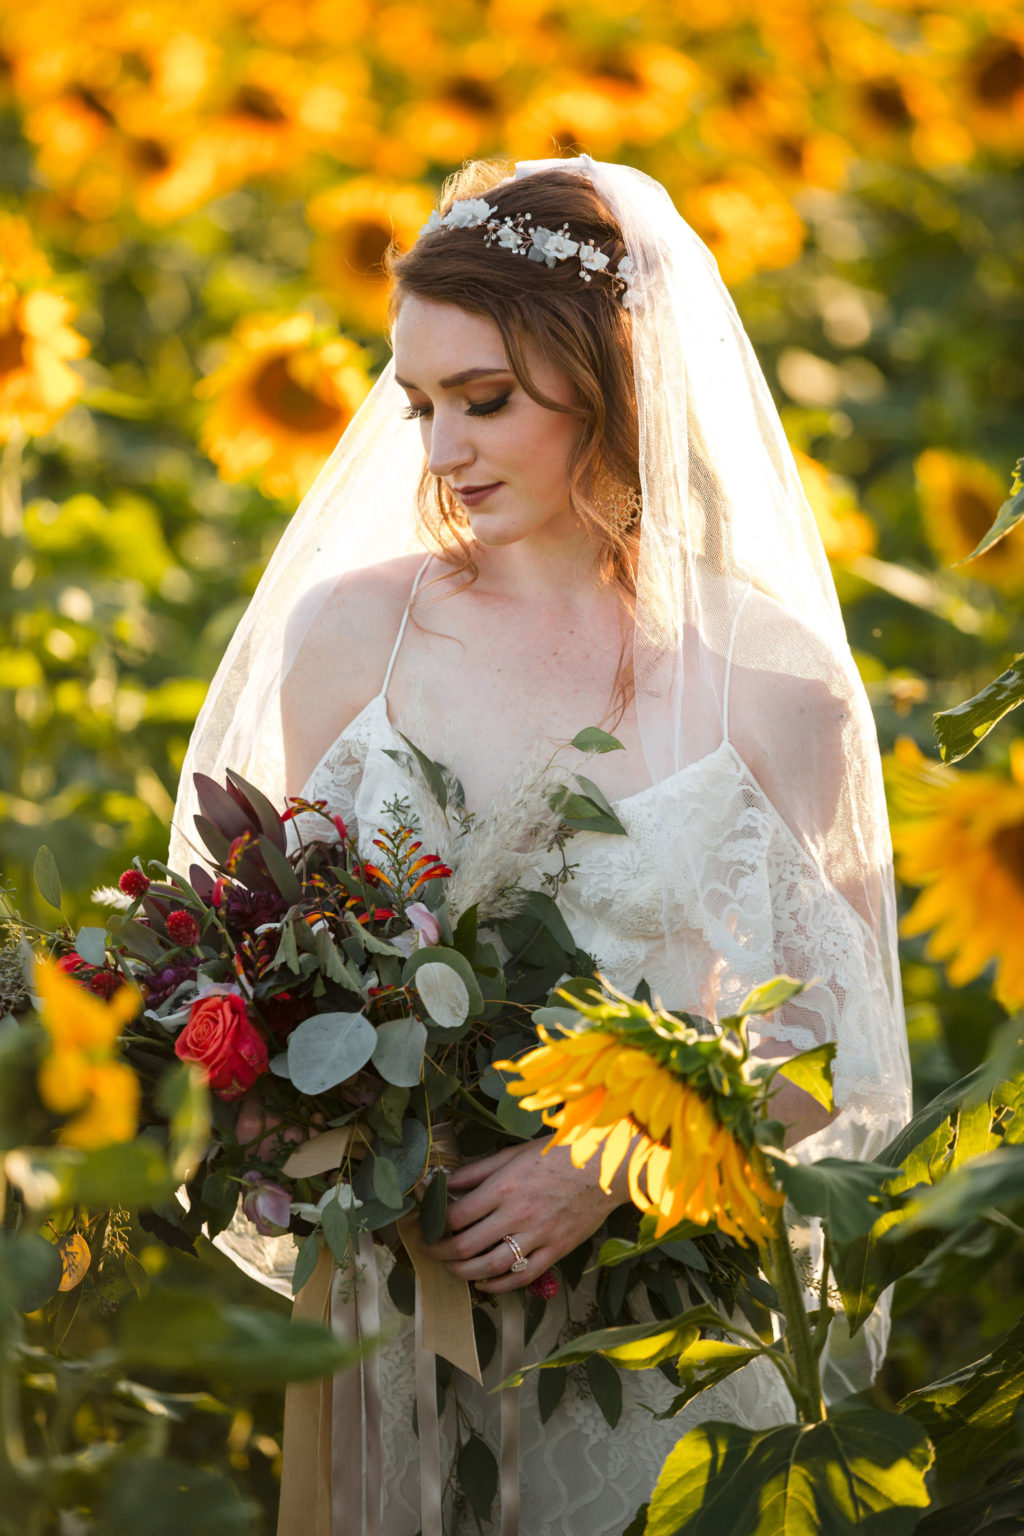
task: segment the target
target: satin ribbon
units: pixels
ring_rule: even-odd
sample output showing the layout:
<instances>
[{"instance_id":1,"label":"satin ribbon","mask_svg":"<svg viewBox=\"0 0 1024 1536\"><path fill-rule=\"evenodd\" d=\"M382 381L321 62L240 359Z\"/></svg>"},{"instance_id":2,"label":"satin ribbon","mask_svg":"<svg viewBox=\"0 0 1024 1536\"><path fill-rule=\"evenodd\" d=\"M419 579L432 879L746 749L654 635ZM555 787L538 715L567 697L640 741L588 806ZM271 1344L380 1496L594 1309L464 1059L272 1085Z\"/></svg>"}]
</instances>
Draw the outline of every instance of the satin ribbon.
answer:
<instances>
[{"instance_id":1,"label":"satin ribbon","mask_svg":"<svg viewBox=\"0 0 1024 1536\"><path fill-rule=\"evenodd\" d=\"M348 1343L370 1346L357 1367L319 1382L291 1384L286 1390L281 1489L277 1536L383 1536L382 1413L379 1360L371 1345L380 1332L379 1280L374 1245L370 1234L362 1234L357 1250L358 1277L337 1270L330 1250L322 1246L314 1272L294 1300L293 1318L319 1321ZM436 1386L436 1355L440 1355L481 1384L468 1285L431 1257L422 1237L417 1209L395 1223L415 1271L415 1369L421 1493L421 1536L443 1536L440 1431ZM510 1388L501 1393L500 1536L519 1536L519 1388ZM283 1167L289 1176L308 1177L338 1168L346 1155L364 1155L351 1127L339 1127L298 1146ZM523 1310L518 1296L502 1298L502 1379L520 1370L523 1356ZM449 1125L434 1127L428 1167L415 1192L421 1197L433 1171L458 1166L459 1154Z\"/></svg>"}]
</instances>

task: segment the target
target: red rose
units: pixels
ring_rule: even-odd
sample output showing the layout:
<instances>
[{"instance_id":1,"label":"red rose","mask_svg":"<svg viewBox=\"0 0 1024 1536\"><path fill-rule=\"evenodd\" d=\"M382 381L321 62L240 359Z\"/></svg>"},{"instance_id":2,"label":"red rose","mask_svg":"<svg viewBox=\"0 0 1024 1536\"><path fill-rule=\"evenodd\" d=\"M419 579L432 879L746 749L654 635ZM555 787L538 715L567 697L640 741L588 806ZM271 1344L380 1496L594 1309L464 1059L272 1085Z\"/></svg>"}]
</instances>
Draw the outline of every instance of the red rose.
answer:
<instances>
[{"instance_id":1,"label":"red rose","mask_svg":"<svg viewBox=\"0 0 1024 1536\"><path fill-rule=\"evenodd\" d=\"M266 1043L249 1018L244 1001L236 993L207 995L192 1004L188 1022L175 1041L175 1052L181 1060L195 1062L204 1069L210 1089L221 1098L229 1101L241 1098L258 1078L268 1070L268 1055Z\"/></svg>"},{"instance_id":2,"label":"red rose","mask_svg":"<svg viewBox=\"0 0 1024 1536\"><path fill-rule=\"evenodd\" d=\"M56 961L57 969L71 976L82 969L91 970L86 961L73 950ZM83 983L85 978L79 978Z\"/></svg>"}]
</instances>

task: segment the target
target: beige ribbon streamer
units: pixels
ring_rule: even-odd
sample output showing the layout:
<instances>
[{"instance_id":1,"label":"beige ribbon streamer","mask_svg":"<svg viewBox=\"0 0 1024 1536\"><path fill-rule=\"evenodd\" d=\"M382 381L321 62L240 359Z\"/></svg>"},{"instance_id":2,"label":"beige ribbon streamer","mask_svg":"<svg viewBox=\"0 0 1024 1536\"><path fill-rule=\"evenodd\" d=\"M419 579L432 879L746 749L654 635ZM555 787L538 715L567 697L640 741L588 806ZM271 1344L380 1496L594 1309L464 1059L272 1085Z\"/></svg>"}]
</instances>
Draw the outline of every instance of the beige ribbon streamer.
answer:
<instances>
[{"instance_id":1,"label":"beige ribbon streamer","mask_svg":"<svg viewBox=\"0 0 1024 1536\"><path fill-rule=\"evenodd\" d=\"M383 1481L381 1459L381 1395L379 1359L371 1349L357 1368L317 1382L292 1384L286 1389L281 1488L277 1536L383 1536ZM442 1536L442 1497L435 1355L440 1354L478 1383L483 1383L476 1346L469 1287L429 1254L415 1209L395 1224L416 1274L415 1361L423 1536ZM379 1280L372 1237L363 1233L358 1247L358 1283L337 1270L329 1249L321 1248L316 1268L295 1299L292 1318L319 1321L347 1343L371 1342L380 1332ZM519 1536L519 1388L507 1388L501 1393L500 1536ZM366 1145L351 1127L337 1127L295 1148L283 1168L292 1177L310 1177L339 1167L346 1154L363 1156ZM520 1298L510 1294L502 1297L502 1379L514 1374L522 1367L524 1319ZM427 1171L415 1189L421 1197L432 1171L457 1166L460 1158L450 1125L434 1127Z\"/></svg>"}]
</instances>

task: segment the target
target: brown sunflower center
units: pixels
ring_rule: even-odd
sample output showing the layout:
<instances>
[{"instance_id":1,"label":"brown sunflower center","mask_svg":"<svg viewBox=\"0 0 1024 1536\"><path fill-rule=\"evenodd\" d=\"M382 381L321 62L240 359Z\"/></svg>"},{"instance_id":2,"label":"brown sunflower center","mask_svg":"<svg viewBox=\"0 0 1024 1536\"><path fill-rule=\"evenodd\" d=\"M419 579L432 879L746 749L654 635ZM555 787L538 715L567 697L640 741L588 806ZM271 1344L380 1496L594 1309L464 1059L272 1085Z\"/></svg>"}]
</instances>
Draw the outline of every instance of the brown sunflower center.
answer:
<instances>
[{"instance_id":1,"label":"brown sunflower center","mask_svg":"<svg viewBox=\"0 0 1024 1536\"><path fill-rule=\"evenodd\" d=\"M1010 104L1016 96L1024 87L1024 54L1017 44L1007 39L997 39L981 52L974 69L974 88L976 96L987 105L1005 106Z\"/></svg>"},{"instance_id":2,"label":"brown sunflower center","mask_svg":"<svg viewBox=\"0 0 1024 1536\"><path fill-rule=\"evenodd\" d=\"M974 547L991 527L996 510L991 501L975 488L966 484L958 484L952 490L952 510L957 524Z\"/></svg>"},{"instance_id":3,"label":"brown sunflower center","mask_svg":"<svg viewBox=\"0 0 1024 1536\"><path fill-rule=\"evenodd\" d=\"M19 329L11 328L0 333L0 377L16 372L25 366L24 343L23 333Z\"/></svg>"},{"instance_id":4,"label":"brown sunflower center","mask_svg":"<svg viewBox=\"0 0 1024 1536\"><path fill-rule=\"evenodd\" d=\"M867 83L863 88L862 97L865 108L884 128L901 129L908 127L911 119L902 88L897 81L890 79L879 79Z\"/></svg>"},{"instance_id":5,"label":"brown sunflower center","mask_svg":"<svg viewBox=\"0 0 1024 1536\"><path fill-rule=\"evenodd\" d=\"M233 110L239 115L256 119L262 123L279 124L286 122L286 115L270 93L255 85L246 85L238 90L232 104Z\"/></svg>"},{"instance_id":6,"label":"brown sunflower center","mask_svg":"<svg viewBox=\"0 0 1024 1536\"><path fill-rule=\"evenodd\" d=\"M169 153L157 140L150 138L135 140L131 147L131 157L138 171L142 174L160 175L169 168L171 161Z\"/></svg>"},{"instance_id":7,"label":"brown sunflower center","mask_svg":"<svg viewBox=\"0 0 1024 1536\"><path fill-rule=\"evenodd\" d=\"M346 264L365 276L382 277L382 261L391 241L391 228L380 221L370 218L355 220L346 230L343 242L344 249L343 253Z\"/></svg>"},{"instance_id":8,"label":"brown sunflower center","mask_svg":"<svg viewBox=\"0 0 1024 1536\"><path fill-rule=\"evenodd\" d=\"M992 852L996 861L1010 876L1018 887L1024 892L1024 821L1001 829L994 837L992 843Z\"/></svg>"},{"instance_id":9,"label":"brown sunflower center","mask_svg":"<svg viewBox=\"0 0 1024 1536\"><path fill-rule=\"evenodd\" d=\"M292 431L318 434L337 427L343 415L337 407L306 389L293 378L288 368L286 356L278 356L271 359L261 370L254 383L253 394L260 407Z\"/></svg>"},{"instance_id":10,"label":"brown sunflower center","mask_svg":"<svg viewBox=\"0 0 1024 1536\"><path fill-rule=\"evenodd\" d=\"M482 80L471 76L456 76L449 81L443 91L443 97L454 105L462 108L472 114L484 117L497 113L499 106L498 98L492 88Z\"/></svg>"}]
</instances>

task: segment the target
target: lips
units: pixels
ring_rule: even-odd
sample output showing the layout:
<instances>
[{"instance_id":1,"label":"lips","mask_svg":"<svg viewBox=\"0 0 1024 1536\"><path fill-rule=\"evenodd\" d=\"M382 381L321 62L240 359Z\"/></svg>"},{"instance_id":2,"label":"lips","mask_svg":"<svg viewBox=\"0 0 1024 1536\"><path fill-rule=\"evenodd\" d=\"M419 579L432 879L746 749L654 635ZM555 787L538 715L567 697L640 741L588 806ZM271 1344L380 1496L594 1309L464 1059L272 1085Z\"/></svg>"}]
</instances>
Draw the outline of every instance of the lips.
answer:
<instances>
[{"instance_id":1,"label":"lips","mask_svg":"<svg viewBox=\"0 0 1024 1536\"><path fill-rule=\"evenodd\" d=\"M466 507L478 505L500 488L501 481L482 485L452 487L453 491Z\"/></svg>"}]
</instances>

